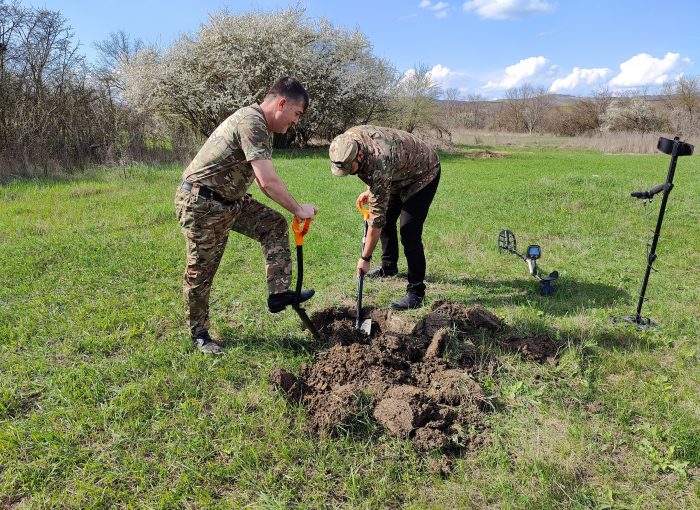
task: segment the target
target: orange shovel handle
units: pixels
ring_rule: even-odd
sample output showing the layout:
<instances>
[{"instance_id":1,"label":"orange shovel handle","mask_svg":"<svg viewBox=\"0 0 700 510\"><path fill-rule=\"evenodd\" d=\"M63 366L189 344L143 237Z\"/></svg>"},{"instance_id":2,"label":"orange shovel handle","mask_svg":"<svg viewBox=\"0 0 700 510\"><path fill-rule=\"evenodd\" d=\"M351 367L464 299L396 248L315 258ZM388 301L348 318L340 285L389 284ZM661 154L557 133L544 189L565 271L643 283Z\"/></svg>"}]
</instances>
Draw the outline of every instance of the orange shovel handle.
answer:
<instances>
[{"instance_id":1,"label":"orange shovel handle","mask_svg":"<svg viewBox=\"0 0 700 510\"><path fill-rule=\"evenodd\" d=\"M303 226L300 225L297 217L295 216L292 223L292 228L295 234L295 241L297 246L303 246L303 238L309 230L311 218L303 219Z\"/></svg>"},{"instance_id":2,"label":"orange shovel handle","mask_svg":"<svg viewBox=\"0 0 700 510\"><path fill-rule=\"evenodd\" d=\"M369 221L370 214L369 210L365 209L360 205L357 205L357 207L360 212L363 216L365 221Z\"/></svg>"}]
</instances>

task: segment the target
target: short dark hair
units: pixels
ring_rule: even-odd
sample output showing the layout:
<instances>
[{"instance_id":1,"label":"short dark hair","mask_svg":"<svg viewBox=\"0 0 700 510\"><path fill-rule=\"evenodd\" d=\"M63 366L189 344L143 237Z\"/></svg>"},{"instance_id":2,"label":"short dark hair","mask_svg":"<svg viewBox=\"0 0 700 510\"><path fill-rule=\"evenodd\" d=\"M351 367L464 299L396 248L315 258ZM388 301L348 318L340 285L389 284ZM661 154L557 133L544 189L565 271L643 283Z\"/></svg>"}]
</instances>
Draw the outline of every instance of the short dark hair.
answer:
<instances>
[{"instance_id":1,"label":"short dark hair","mask_svg":"<svg viewBox=\"0 0 700 510\"><path fill-rule=\"evenodd\" d=\"M274 85L270 89L267 96L282 96L292 101L302 101L304 110L306 110L309 104L309 98L308 94L303 86L299 81L292 77L283 77L276 81Z\"/></svg>"}]
</instances>

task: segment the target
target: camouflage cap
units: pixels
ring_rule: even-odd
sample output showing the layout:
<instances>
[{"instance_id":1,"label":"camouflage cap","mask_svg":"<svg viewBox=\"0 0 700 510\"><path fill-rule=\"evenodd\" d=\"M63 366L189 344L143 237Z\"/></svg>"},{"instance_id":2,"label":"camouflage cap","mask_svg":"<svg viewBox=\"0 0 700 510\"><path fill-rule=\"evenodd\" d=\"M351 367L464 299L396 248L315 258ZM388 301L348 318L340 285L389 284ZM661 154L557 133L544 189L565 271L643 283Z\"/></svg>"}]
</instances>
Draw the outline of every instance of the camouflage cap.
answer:
<instances>
[{"instance_id":1,"label":"camouflage cap","mask_svg":"<svg viewBox=\"0 0 700 510\"><path fill-rule=\"evenodd\" d=\"M347 176L352 170L352 163L356 157L358 152L358 144L351 135L344 133L336 137L332 142L329 149L329 156L332 163L331 168L332 173L337 176Z\"/></svg>"}]
</instances>

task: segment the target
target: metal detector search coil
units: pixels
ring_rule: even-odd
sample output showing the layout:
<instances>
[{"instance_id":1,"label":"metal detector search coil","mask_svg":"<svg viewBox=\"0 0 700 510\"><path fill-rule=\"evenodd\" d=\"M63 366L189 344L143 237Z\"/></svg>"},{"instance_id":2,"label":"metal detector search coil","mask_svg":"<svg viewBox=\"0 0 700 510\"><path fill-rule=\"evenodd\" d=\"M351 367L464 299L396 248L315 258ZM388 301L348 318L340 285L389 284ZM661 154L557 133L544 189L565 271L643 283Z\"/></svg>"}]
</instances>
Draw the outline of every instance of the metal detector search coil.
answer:
<instances>
[{"instance_id":1,"label":"metal detector search coil","mask_svg":"<svg viewBox=\"0 0 700 510\"><path fill-rule=\"evenodd\" d=\"M526 262L531 275L540 281L540 294L544 296L548 296L554 293L555 289L553 283L559 276L558 271L552 271L549 275L541 276L538 270L537 261L541 256L541 249L539 245L529 245L526 251L526 255L521 254L517 249L517 243L515 235L511 230L502 230L498 236L498 249L500 254L507 253L511 253L517 256L521 259Z\"/></svg>"}]
</instances>

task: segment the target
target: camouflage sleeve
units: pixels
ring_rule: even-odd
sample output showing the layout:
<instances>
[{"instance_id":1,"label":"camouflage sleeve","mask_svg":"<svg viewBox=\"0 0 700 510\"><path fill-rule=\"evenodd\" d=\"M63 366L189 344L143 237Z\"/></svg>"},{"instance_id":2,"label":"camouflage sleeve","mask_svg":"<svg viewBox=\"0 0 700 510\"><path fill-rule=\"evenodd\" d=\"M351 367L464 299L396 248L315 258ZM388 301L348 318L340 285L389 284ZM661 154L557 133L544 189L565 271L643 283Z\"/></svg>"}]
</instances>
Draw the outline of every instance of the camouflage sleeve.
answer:
<instances>
[{"instance_id":1,"label":"camouflage sleeve","mask_svg":"<svg viewBox=\"0 0 700 510\"><path fill-rule=\"evenodd\" d=\"M250 116L243 119L238 127L240 139L241 148L248 162L256 160L270 160L272 157L271 139L263 119L252 116Z\"/></svg>"},{"instance_id":2,"label":"camouflage sleeve","mask_svg":"<svg viewBox=\"0 0 700 510\"><path fill-rule=\"evenodd\" d=\"M371 215L371 226L378 228L382 228L386 223L386 217L392 186L392 177L390 169L385 161L378 160L369 190L369 208Z\"/></svg>"}]
</instances>

